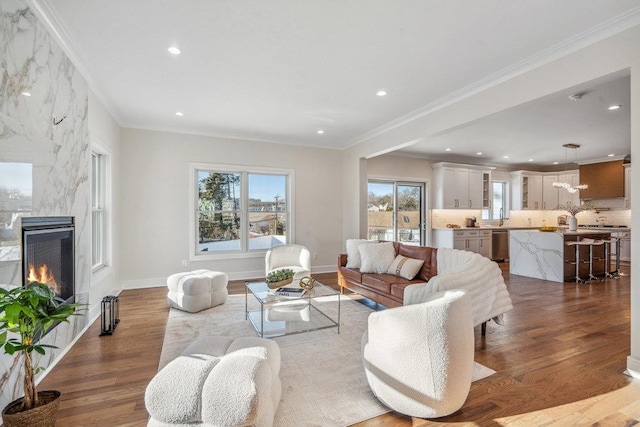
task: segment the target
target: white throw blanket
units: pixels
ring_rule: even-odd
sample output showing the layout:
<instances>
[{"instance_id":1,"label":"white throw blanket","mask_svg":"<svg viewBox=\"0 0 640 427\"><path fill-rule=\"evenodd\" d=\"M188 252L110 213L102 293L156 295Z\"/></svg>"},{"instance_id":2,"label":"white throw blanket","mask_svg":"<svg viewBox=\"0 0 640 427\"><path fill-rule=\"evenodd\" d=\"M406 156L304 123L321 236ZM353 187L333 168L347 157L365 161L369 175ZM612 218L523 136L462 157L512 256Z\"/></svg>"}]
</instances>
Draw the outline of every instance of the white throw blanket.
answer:
<instances>
[{"instance_id":1,"label":"white throw blanket","mask_svg":"<svg viewBox=\"0 0 640 427\"><path fill-rule=\"evenodd\" d=\"M455 289L465 289L471 297L474 327L493 318L499 324L503 324L502 314L513 309L512 302L499 267L496 263L476 253L468 251L446 248L438 248L437 255L437 275L431 278L428 283L411 285L405 289L404 298L404 305L408 305L420 303L426 300L430 294L440 291Z\"/></svg>"}]
</instances>

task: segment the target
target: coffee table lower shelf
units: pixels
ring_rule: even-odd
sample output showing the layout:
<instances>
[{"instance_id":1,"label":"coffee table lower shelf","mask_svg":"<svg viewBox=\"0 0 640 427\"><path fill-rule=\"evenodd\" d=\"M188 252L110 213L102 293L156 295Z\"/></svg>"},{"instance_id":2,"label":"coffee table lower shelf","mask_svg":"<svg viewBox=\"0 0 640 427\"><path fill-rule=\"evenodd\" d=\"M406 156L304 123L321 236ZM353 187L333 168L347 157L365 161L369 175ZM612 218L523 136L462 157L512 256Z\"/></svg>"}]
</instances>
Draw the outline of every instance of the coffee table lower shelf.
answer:
<instances>
[{"instance_id":1,"label":"coffee table lower shelf","mask_svg":"<svg viewBox=\"0 0 640 427\"><path fill-rule=\"evenodd\" d=\"M269 338L323 329L335 327L339 327L339 323L335 321L311 304L284 304L280 305L276 304L262 310L248 311L247 316L260 337Z\"/></svg>"}]
</instances>

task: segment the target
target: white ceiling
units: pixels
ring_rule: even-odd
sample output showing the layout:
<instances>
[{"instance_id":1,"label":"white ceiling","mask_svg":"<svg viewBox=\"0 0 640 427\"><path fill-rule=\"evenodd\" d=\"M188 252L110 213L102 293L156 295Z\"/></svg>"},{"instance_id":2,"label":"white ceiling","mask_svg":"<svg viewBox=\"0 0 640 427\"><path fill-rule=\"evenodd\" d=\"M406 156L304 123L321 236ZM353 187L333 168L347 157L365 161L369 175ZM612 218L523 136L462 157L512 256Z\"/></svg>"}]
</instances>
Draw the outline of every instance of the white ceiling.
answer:
<instances>
[{"instance_id":1,"label":"white ceiling","mask_svg":"<svg viewBox=\"0 0 640 427\"><path fill-rule=\"evenodd\" d=\"M640 0L446 0L214 0L28 0L63 41L63 46L85 76L93 89L122 126L342 149L362 140L367 135L424 111L445 99L462 97L473 89L518 72L640 23ZM485 161L512 166L526 157L542 163L564 159L563 142L583 142L585 152L595 143L618 155L629 154L628 79L616 76L588 85L582 102L567 102L566 93L487 118L407 150L452 161L470 157L445 157L443 149L449 147L457 154L487 152ZM623 108L615 114L598 114L594 108L605 105L614 95L622 98ZM165 50L170 46L180 47L182 54L174 57ZM590 114L586 122L579 118L579 108ZM390 94L381 98L374 94L382 88ZM508 153L510 163L501 157Z\"/></svg>"}]
</instances>

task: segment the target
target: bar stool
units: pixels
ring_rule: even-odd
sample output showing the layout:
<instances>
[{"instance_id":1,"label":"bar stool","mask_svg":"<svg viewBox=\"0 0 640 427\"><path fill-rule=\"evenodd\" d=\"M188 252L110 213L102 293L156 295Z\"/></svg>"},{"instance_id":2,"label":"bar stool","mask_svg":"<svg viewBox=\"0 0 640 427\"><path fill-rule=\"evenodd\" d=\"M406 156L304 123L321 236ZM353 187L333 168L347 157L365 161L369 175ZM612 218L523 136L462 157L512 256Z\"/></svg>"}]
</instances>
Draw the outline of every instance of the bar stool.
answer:
<instances>
[{"instance_id":1,"label":"bar stool","mask_svg":"<svg viewBox=\"0 0 640 427\"><path fill-rule=\"evenodd\" d=\"M590 244L587 240L593 240L591 239L584 239L580 241L569 241L564 244L570 247L573 246L575 249L575 262L571 263L575 265L575 283L585 283L585 280L581 279L579 273L581 259L580 261L580 247L590 245Z\"/></svg>"},{"instance_id":2,"label":"bar stool","mask_svg":"<svg viewBox=\"0 0 640 427\"><path fill-rule=\"evenodd\" d=\"M586 242L589 246L589 276L586 283L591 283L591 281L600 281L600 278L599 278L593 274L593 270L594 256L593 254L594 246L599 246L604 244L603 240L597 240L586 238L581 241Z\"/></svg>"},{"instance_id":3,"label":"bar stool","mask_svg":"<svg viewBox=\"0 0 640 427\"><path fill-rule=\"evenodd\" d=\"M617 274L617 270L619 266L618 244L618 239L614 237L610 237L609 239L603 239L604 246L605 270L604 268L605 277L608 278L619 279L619 275ZM611 259L610 261L611 253L611 245L615 243L616 245L616 270L612 272L610 269L611 265Z\"/></svg>"}]
</instances>

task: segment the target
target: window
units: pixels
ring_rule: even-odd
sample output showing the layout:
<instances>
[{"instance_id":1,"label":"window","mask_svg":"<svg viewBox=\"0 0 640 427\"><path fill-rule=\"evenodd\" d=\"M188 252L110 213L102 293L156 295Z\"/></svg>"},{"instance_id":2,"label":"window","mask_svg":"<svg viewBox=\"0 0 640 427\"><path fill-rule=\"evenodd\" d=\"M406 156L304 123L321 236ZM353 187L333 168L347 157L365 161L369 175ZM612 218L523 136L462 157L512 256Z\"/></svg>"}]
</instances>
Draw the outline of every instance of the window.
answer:
<instances>
[{"instance_id":1,"label":"window","mask_svg":"<svg viewBox=\"0 0 640 427\"><path fill-rule=\"evenodd\" d=\"M91 249L92 271L94 272L102 268L106 265L105 258L106 238L106 227L105 190L106 164L107 166L106 156L102 153L93 151L91 157L91 185L92 215L91 219L92 245Z\"/></svg>"},{"instance_id":2,"label":"window","mask_svg":"<svg viewBox=\"0 0 640 427\"><path fill-rule=\"evenodd\" d=\"M239 166L192 164L191 168L193 203L189 205L195 207L195 215L191 216L193 234L191 255L197 259L239 257L248 256L252 253L260 254L272 247L291 242L292 218L293 204L291 198L291 184L293 171L262 168L247 169Z\"/></svg>"},{"instance_id":3,"label":"window","mask_svg":"<svg viewBox=\"0 0 640 427\"><path fill-rule=\"evenodd\" d=\"M424 184L388 181L370 180L368 184L368 239L395 241L416 245L423 245L424 215Z\"/></svg>"},{"instance_id":4,"label":"window","mask_svg":"<svg viewBox=\"0 0 640 427\"><path fill-rule=\"evenodd\" d=\"M482 210L482 219L487 220L493 220L508 219L509 210L508 209L508 201L507 194L508 190L507 183L502 181L492 181L492 198L491 209Z\"/></svg>"}]
</instances>

